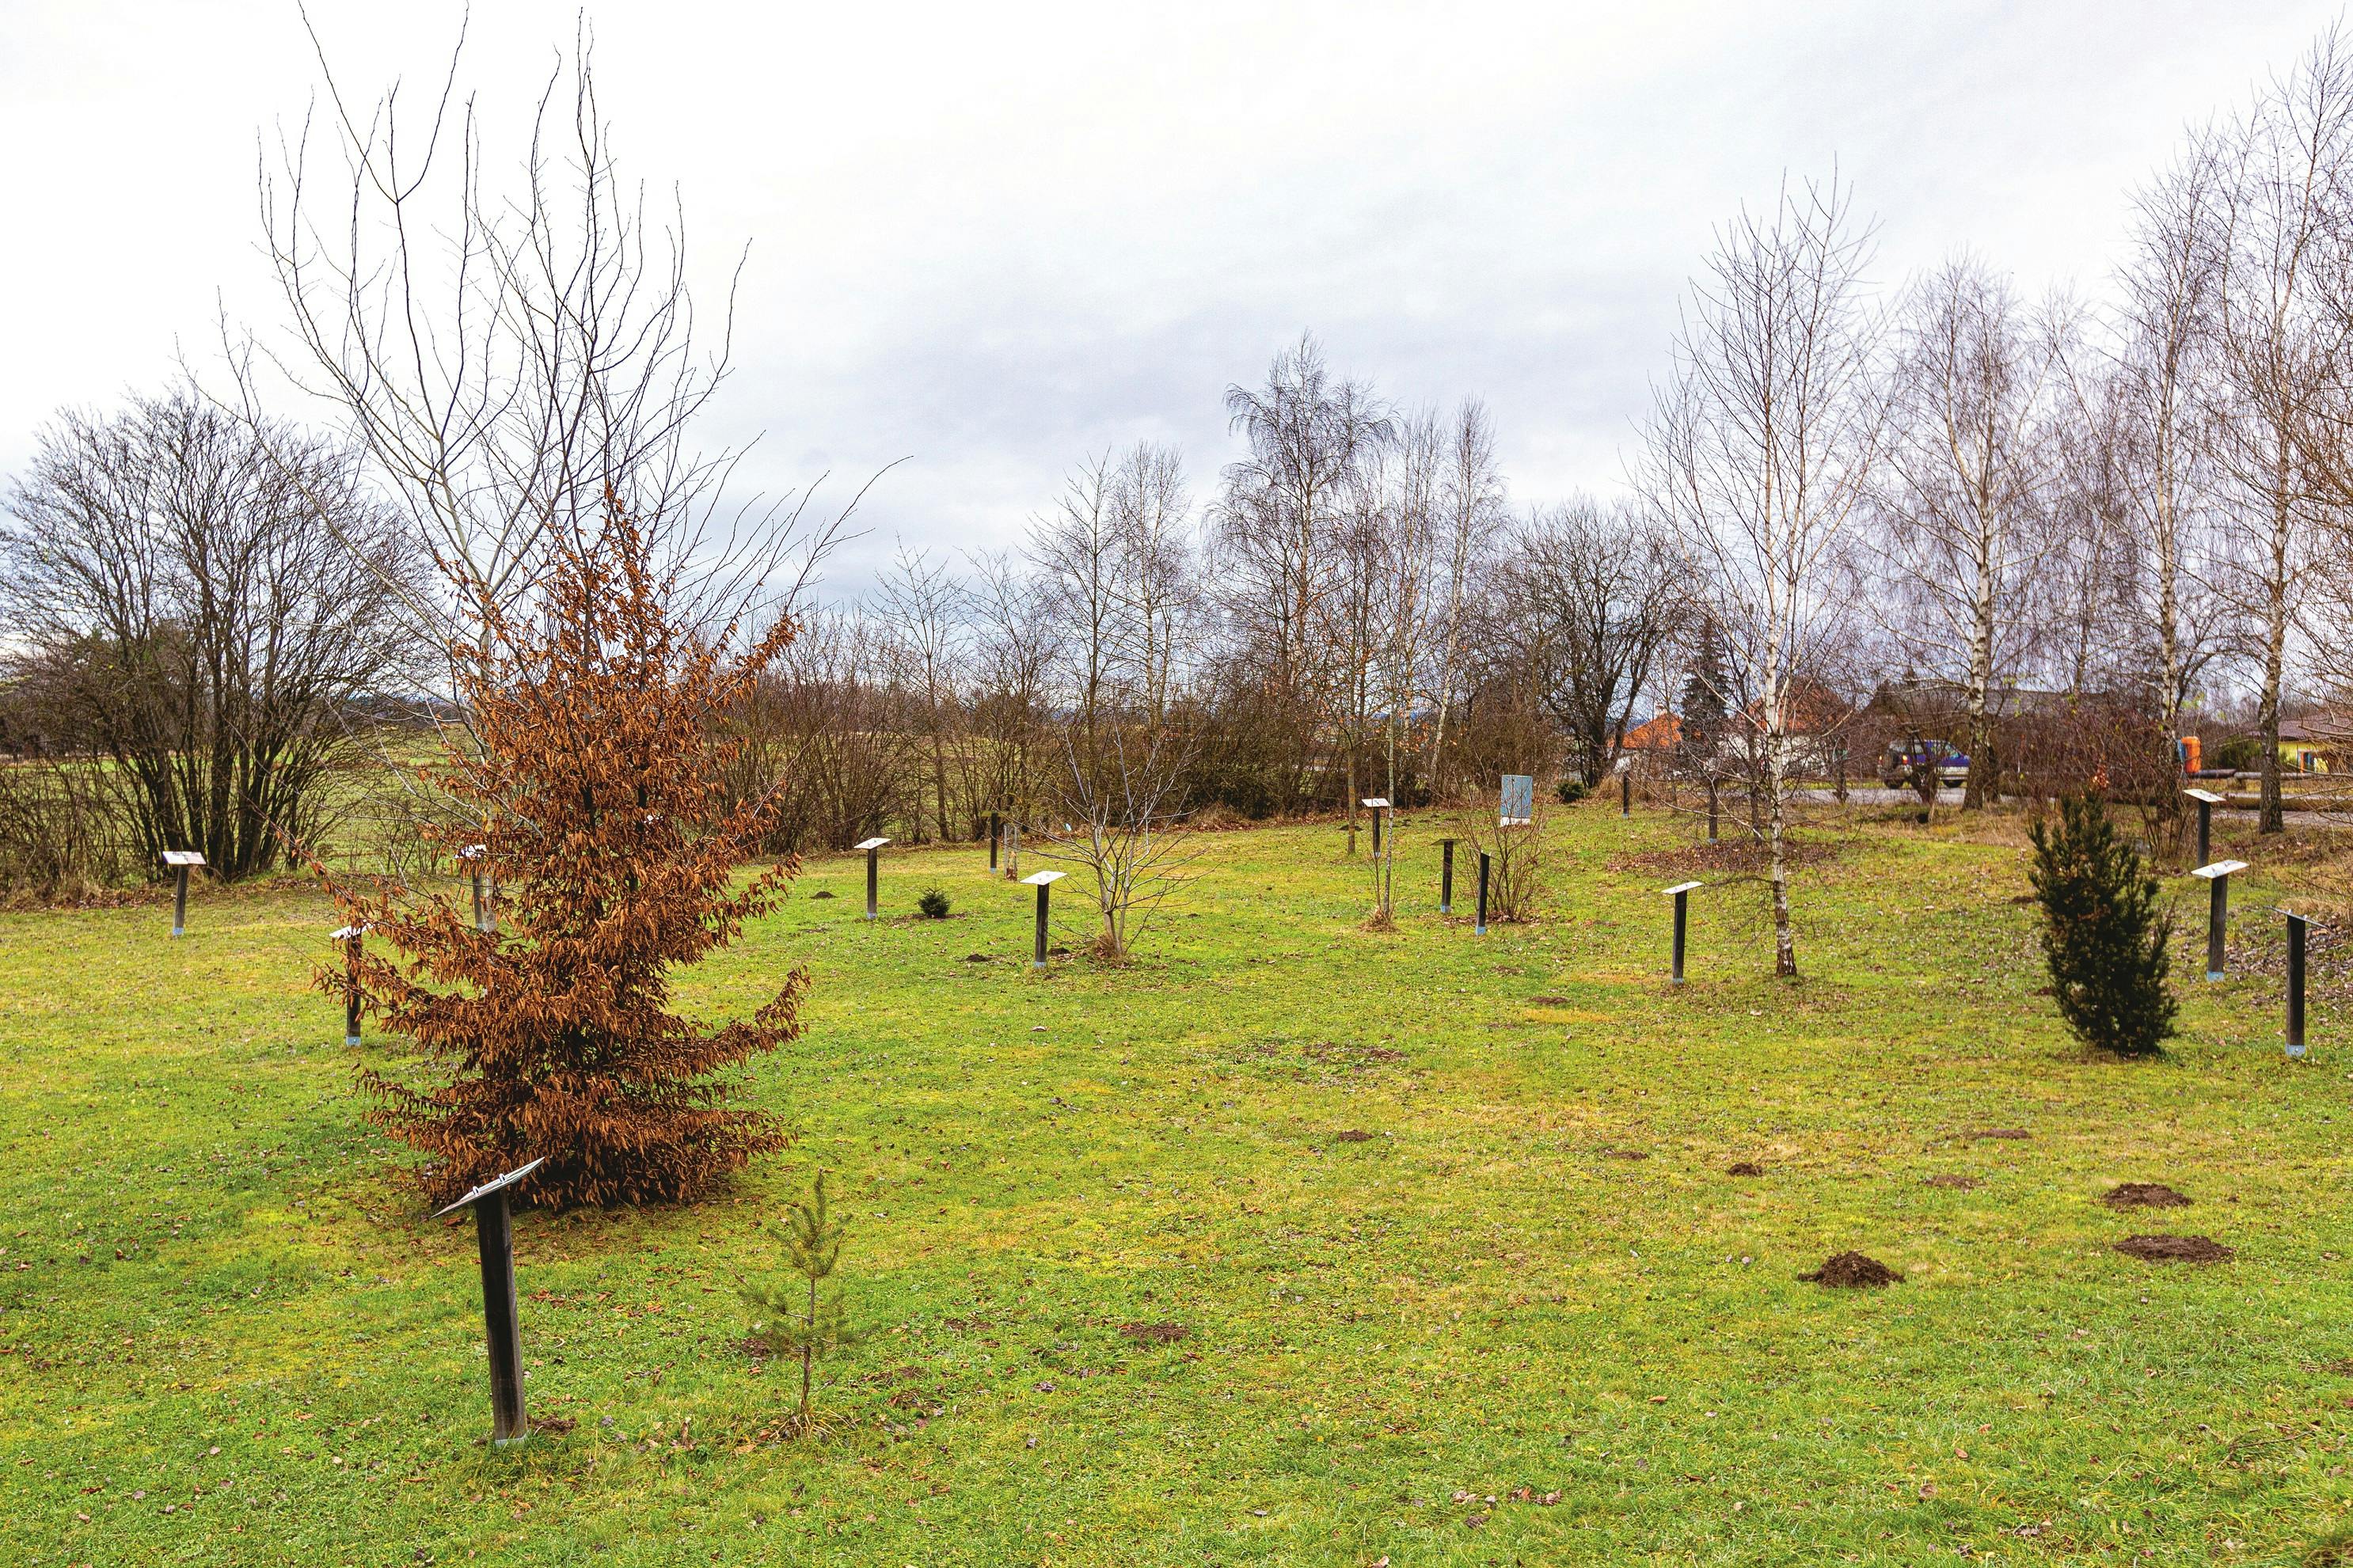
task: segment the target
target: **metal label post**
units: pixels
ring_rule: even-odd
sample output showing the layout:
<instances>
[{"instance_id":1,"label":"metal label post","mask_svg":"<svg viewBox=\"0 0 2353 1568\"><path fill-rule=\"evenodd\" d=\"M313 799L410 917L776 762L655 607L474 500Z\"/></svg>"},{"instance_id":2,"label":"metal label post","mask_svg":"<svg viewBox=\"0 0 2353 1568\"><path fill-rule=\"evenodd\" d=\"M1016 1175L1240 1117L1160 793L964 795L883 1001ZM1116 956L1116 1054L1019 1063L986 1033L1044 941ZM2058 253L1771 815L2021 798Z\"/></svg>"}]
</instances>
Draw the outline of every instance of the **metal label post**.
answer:
<instances>
[{"instance_id":1,"label":"metal label post","mask_svg":"<svg viewBox=\"0 0 2353 1568\"><path fill-rule=\"evenodd\" d=\"M1053 883L1062 879L1066 874L1058 870L1044 870L1021 879L1023 883L1036 888L1033 968L1042 970L1047 967L1049 933L1050 889Z\"/></svg>"},{"instance_id":2,"label":"metal label post","mask_svg":"<svg viewBox=\"0 0 2353 1568\"><path fill-rule=\"evenodd\" d=\"M2224 979L2228 878L2233 873L2247 868L2247 862L2224 860L2199 867L2189 874L2209 881L2211 889L2206 980L2213 982Z\"/></svg>"},{"instance_id":3,"label":"metal label post","mask_svg":"<svg viewBox=\"0 0 2353 1568\"><path fill-rule=\"evenodd\" d=\"M518 1313L508 1197L509 1190L544 1162L537 1158L474 1189L432 1216L438 1219L470 1206L475 1213L484 1303L485 1326L491 1386L494 1444L502 1447L524 1440L529 1434L524 1407Z\"/></svg>"},{"instance_id":4,"label":"metal label post","mask_svg":"<svg viewBox=\"0 0 2353 1568\"><path fill-rule=\"evenodd\" d=\"M879 849L892 841L886 837L876 837L862 841L853 847L867 854L866 880L866 919L871 923L878 919L879 868Z\"/></svg>"},{"instance_id":5,"label":"metal label post","mask_svg":"<svg viewBox=\"0 0 2353 1568\"><path fill-rule=\"evenodd\" d=\"M2287 925L2287 985L2285 1035L2285 1054L2291 1058L2302 1058L2306 1053L2305 981L2307 918L2284 910Z\"/></svg>"},{"instance_id":6,"label":"metal label post","mask_svg":"<svg viewBox=\"0 0 2353 1568\"><path fill-rule=\"evenodd\" d=\"M2198 812L2196 861L2202 866L2209 862L2211 856L2211 824L2213 805L2225 803L2225 796L2200 788L2184 790L2184 795L2197 803Z\"/></svg>"},{"instance_id":7,"label":"metal label post","mask_svg":"<svg viewBox=\"0 0 2353 1568\"><path fill-rule=\"evenodd\" d=\"M362 939L366 929L365 924L348 924L331 933L331 940L344 942L346 975L346 1026L344 1045L354 1049L361 1044L360 1015L362 999L358 975L362 949Z\"/></svg>"},{"instance_id":8,"label":"metal label post","mask_svg":"<svg viewBox=\"0 0 2353 1568\"><path fill-rule=\"evenodd\" d=\"M1717 781L1712 775L1707 781L1707 841L1712 845L1719 843L1719 789Z\"/></svg>"},{"instance_id":9,"label":"metal label post","mask_svg":"<svg viewBox=\"0 0 2353 1568\"><path fill-rule=\"evenodd\" d=\"M458 858L470 866L474 922L477 931L488 933L495 930L495 918L486 903L484 865L487 856L487 846L480 843L468 846L459 851Z\"/></svg>"},{"instance_id":10,"label":"metal label post","mask_svg":"<svg viewBox=\"0 0 2353 1568\"><path fill-rule=\"evenodd\" d=\"M168 850L162 853L163 863L174 869L175 878L174 906L172 936L176 939L185 935L186 905L191 870L207 865L202 852L191 850Z\"/></svg>"},{"instance_id":11,"label":"metal label post","mask_svg":"<svg viewBox=\"0 0 2353 1568\"><path fill-rule=\"evenodd\" d=\"M1620 774L1621 788L1621 818L1630 817L1630 770L1621 768Z\"/></svg>"},{"instance_id":12,"label":"metal label post","mask_svg":"<svg viewBox=\"0 0 2353 1568\"><path fill-rule=\"evenodd\" d=\"M1672 941L1672 945L1671 984L1680 985L1685 983L1685 965L1688 895L1704 885L1702 881L1689 881L1665 889L1673 899Z\"/></svg>"},{"instance_id":13,"label":"metal label post","mask_svg":"<svg viewBox=\"0 0 2353 1568\"><path fill-rule=\"evenodd\" d=\"M991 813L989 818L989 870L996 871L999 866L1001 833L1001 824L999 813Z\"/></svg>"},{"instance_id":14,"label":"metal label post","mask_svg":"<svg viewBox=\"0 0 2353 1568\"><path fill-rule=\"evenodd\" d=\"M1441 853L1441 895L1440 912L1442 916L1450 916L1453 874L1455 838L1448 837L1440 840Z\"/></svg>"},{"instance_id":15,"label":"metal label post","mask_svg":"<svg viewBox=\"0 0 2353 1568\"><path fill-rule=\"evenodd\" d=\"M1492 858L1489 852L1483 850L1479 853L1476 920L1474 935L1486 935Z\"/></svg>"},{"instance_id":16,"label":"metal label post","mask_svg":"<svg viewBox=\"0 0 2353 1568\"><path fill-rule=\"evenodd\" d=\"M1390 905L1390 889L1385 847L1391 836L1385 836L1384 826L1390 809L1390 801L1386 797L1362 797L1359 804L1373 812L1371 867L1376 919L1386 914Z\"/></svg>"}]
</instances>

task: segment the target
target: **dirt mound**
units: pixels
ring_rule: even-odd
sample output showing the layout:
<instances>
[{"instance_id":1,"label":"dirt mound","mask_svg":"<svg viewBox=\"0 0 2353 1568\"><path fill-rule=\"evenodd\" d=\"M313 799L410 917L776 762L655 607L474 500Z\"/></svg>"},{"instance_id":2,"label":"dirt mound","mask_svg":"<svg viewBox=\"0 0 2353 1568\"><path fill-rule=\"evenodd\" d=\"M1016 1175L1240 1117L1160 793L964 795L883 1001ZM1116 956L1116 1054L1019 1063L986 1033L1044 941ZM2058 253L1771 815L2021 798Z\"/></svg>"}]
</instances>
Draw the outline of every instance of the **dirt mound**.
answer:
<instances>
[{"instance_id":1,"label":"dirt mound","mask_svg":"<svg viewBox=\"0 0 2353 1568\"><path fill-rule=\"evenodd\" d=\"M1540 994L1528 997L1528 1005L1532 1006L1547 1007L1570 1005L1573 999L1566 995L1551 994Z\"/></svg>"},{"instance_id":2,"label":"dirt mound","mask_svg":"<svg viewBox=\"0 0 2353 1568\"><path fill-rule=\"evenodd\" d=\"M1140 1342L1159 1345L1174 1343L1189 1336L1190 1329L1185 1325L1174 1322L1130 1322L1121 1326L1119 1332L1124 1338Z\"/></svg>"},{"instance_id":3,"label":"dirt mound","mask_svg":"<svg viewBox=\"0 0 2353 1568\"><path fill-rule=\"evenodd\" d=\"M2104 1195L2102 1201L2109 1206L2117 1209L2144 1208L2165 1208L2190 1206L2190 1198L2166 1185L2153 1183L2127 1182L2117 1186Z\"/></svg>"},{"instance_id":4,"label":"dirt mound","mask_svg":"<svg viewBox=\"0 0 2353 1568\"><path fill-rule=\"evenodd\" d=\"M2234 1249L2206 1237L2198 1236L2141 1235L2129 1237L2115 1244L2116 1249L2128 1256L2147 1261L2174 1261L2189 1263L2205 1263L2225 1261L2234 1257Z\"/></svg>"},{"instance_id":5,"label":"dirt mound","mask_svg":"<svg viewBox=\"0 0 2353 1568\"><path fill-rule=\"evenodd\" d=\"M1358 1130L1344 1130L1332 1134L1333 1141L1338 1142L1356 1143L1374 1141L1378 1135L1369 1131Z\"/></svg>"},{"instance_id":6,"label":"dirt mound","mask_svg":"<svg viewBox=\"0 0 2353 1568\"><path fill-rule=\"evenodd\" d=\"M1879 1261L1855 1251L1846 1251L1831 1257L1816 1271L1798 1276L1800 1280L1818 1283L1829 1288L1848 1289L1877 1288L1903 1281L1905 1277Z\"/></svg>"},{"instance_id":7,"label":"dirt mound","mask_svg":"<svg viewBox=\"0 0 2353 1568\"><path fill-rule=\"evenodd\" d=\"M819 889L808 895L814 900L829 900L837 897L830 889Z\"/></svg>"},{"instance_id":8,"label":"dirt mound","mask_svg":"<svg viewBox=\"0 0 2353 1568\"><path fill-rule=\"evenodd\" d=\"M1924 1184L1960 1191L1972 1190L1982 1184L1978 1178L1961 1174L1937 1174L1924 1178Z\"/></svg>"},{"instance_id":9,"label":"dirt mound","mask_svg":"<svg viewBox=\"0 0 2353 1568\"><path fill-rule=\"evenodd\" d=\"M1757 1163L1745 1161L1736 1163L1725 1169L1726 1175L1746 1177L1762 1177L1765 1173L1764 1168Z\"/></svg>"},{"instance_id":10,"label":"dirt mound","mask_svg":"<svg viewBox=\"0 0 2353 1568\"><path fill-rule=\"evenodd\" d=\"M983 952L971 952L966 955L965 961L968 963L987 963L990 961L990 955Z\"/></svg>"}]
</instances>

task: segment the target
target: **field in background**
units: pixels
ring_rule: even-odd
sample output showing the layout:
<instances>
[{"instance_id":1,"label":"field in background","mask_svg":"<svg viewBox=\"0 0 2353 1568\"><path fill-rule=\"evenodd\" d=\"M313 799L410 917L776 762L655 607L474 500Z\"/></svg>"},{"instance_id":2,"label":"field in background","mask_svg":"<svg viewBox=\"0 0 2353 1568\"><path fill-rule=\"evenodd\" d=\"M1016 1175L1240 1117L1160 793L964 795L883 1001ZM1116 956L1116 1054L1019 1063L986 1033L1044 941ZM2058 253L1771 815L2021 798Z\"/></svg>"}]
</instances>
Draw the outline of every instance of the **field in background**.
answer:
<instances>
[{"instance_id":1,"label":"field in background","mask_svg":"<svg viewBox=\"0 0 2353 1568\"><path fill-rule=\"evenodd\" d=\"M1798 884L1802 984L1776 985L1754 885L1697 897L1690 987L1665 988L1666 883L1703 875L1688 819L1616 816L1614 801L1556 814L1548 917L1480 939L1435 915L1435 820L1404 830L1398 933L1366 932L1366 872L1330 826L1203 834L1199 884L1129 971L1027 967L1030 891L990 879L976 846L891 856L879 928L861 921L862 861L815 861L783 910L689 983L697 1006L742 1009L792 964L815 973L807 1040L754 1069L748 1092L802 1132L723 1200L690 1210L519 1217L517 1248L532 1414L574 1423L515 1455L490 1451L472 1233L427 1221L349 1091L355 1061L386 1061L390 1041L343 1049L339 1005L307 987L333 917L314 893L283 887L199 900L178 944L162 906L0 917L0 1538L7 1561L50 1563L1296 1563L2154 1562L2295 1563L2352 1510L2353 1289L2348 1285L2346 1010L2316 999L2310 1060L2281 1059L2277 921L2249 914L2225 984L2199 983L2203 886L2180 882L2185 1038L2147 1065L2086 1058L2063 1036L2041 984L2018 849L1885 824L1831 840ZM845 1292L868 1341L821 1367L824 1443L776 1442L792 1379L750 1356L735 1279L769 1253L758 1226L822 1164L852 1195ZM2134 1262L2111 1244L2157 1229L2211 1235L2239 1256L2206 1268ZM1908 1276L1886 1292L1829 1292L1794 1277L1853 1247ZM2194 1207L2116 1215L2096 1200L2122 1180L2169 1182ZM955 919L910 918L930 885L949 892ZM2258 872L2237 889L2244 911L2281 891ZM1181 1324L1172 1343L1122 1329Z\"/></svg>"}]
</instances>

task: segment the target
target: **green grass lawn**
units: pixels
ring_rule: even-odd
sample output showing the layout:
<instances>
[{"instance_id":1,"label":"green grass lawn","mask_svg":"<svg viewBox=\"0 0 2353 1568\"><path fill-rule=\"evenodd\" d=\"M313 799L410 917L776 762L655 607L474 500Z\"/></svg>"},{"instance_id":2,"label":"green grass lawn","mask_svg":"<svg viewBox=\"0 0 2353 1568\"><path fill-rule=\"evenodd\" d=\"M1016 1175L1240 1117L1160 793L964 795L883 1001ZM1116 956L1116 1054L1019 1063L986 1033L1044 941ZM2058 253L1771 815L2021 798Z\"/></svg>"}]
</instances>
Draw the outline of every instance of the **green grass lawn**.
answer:
<instances>
[{"instance_id":1,"label":"green grass lawn","mask_svg":"<svg viewBox=\"0 0 2353 1568\"><path fill-rule=\"evenodd\" d=\"M799 1133L720 1199L689 1210L519 1215L516 1238L532 1414L577 1423L510 1453L491 1450L472 1232L428 1220L350 1090L355 1065L397 1060L387 1039L344 1050L340 1005L307 987L334 917L305 889L200 898L177 943L164 906L0 917L0 1558L11 1563L2298 1563L2352 1511L2353 1332L2343 1012L2316 999L2310 1058L2282 1059L2277 921L2249 912L2226 984L2202 984L2202 884L2182 883L2184 1034L2167 1058L2133 1065L2085 1057L2043 999L2020 851L1909 826L1859 827L1798 884L1801 984L1776 984L1754 884L1697 897L1690 986L1665 987L1666 900L1689 820L1616 816L1613 802L1557 816L1546 918L1481 938L1435 914L1435 821L1404 830L1396 933L1365 931L1365 871L1330 826L1202 835L1201 880L1130 970L1028 966L1030 890L991 879L976 847L891 855L879 927L860 920L861 861L814 861L785 908L686 986L713 1016L748 1005L793 964L815 976L807 1040L754 1068L746 1091ZM824 1166L853 1215L844 1290L867 1339L819 1368L827 1438L778 1441L795 1379L748 1356L737 1279L773 1251L760 1227ZM2239 1254L2206 1268L2133 1261L2111 1244L2144 1230L2206 1234ZM1907 1276L1885 1291L1829 1291L1795 1277L1852 1247ZM2124 1180L2169 1182L2194 1207L2117 1215L2097 1200ZM948 921L906 919L927 885L955 900ZM1164 1346L1120 1331L1161 1322L1188 1331ZM2242 911L2282 890L2254 875L2238 889Z\"/></svg>"}]
</instances>

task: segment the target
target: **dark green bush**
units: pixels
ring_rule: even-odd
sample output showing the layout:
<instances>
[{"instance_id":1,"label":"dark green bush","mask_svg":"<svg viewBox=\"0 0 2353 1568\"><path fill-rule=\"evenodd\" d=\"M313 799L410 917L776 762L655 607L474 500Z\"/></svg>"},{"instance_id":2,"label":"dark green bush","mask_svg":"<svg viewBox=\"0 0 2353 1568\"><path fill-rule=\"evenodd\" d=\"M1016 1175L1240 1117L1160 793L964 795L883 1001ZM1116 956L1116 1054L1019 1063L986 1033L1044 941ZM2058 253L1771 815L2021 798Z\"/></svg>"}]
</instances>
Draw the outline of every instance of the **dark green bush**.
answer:
<instances>
[{"instance_id":1,"label":"dark green bush","mask_svg":"<svg viewBox=\"0 0 2353 1568\"><path fill-rule=\"evenodd\" d=\"M2261 737L2250 734L2229 737L2206 753L2203 759L2204 765L2216 768L2228 768L2242 772L2252 772L2260 769L2264 750Z\"/></svg>"},{"instance_id":2,"label":"dark green bush","mask_svg":"<svg viewBox=\"0 0 2353 1568\"><path fill-rule=\"evenodd\" d=\"M944 891L935 887L925 890L917 900L918 910L923 918L933 920L944 920L950 915L950 900Z\"/></svg>"},{"instance_id":3,"label":"dark green bush","mask_svg":"<svg viewBox=\"0 0 2353 1568\"><path fill-rule=\"evenodd\" d=\"M1571 775L1561 778L1556 787L1557 797L1563 805L1573 805L1587 797L1590 792L1588 787L1581 778Z\"/></svg>"},{"instance_id":4,"label":"dark green bush","mask_svg":"<svg viewBox=\"0 0 2353 1568\"><path fill-rule=\"evenodd\" d=\"M2087 1044L2128 1057L2154 1053L2173 1031L2178 1005L2168 983L2172 913L2158 910L2158 881L2146 869L2137 847L2116 832L2099 794L2088 792L2062 799L2058 822L2033 824L2031 883L2045 921L2041 939L2058 1008L2073 1033Z\"/></svg>"}]
</instances>

